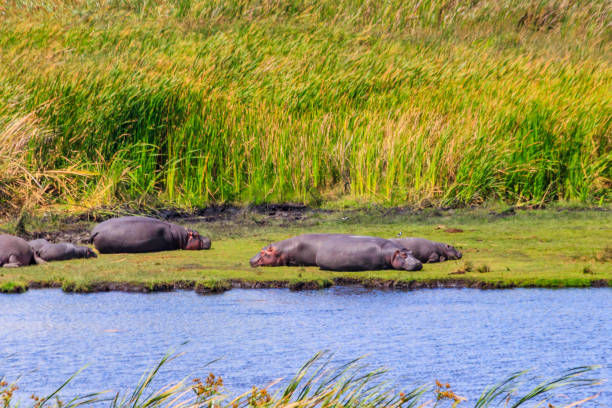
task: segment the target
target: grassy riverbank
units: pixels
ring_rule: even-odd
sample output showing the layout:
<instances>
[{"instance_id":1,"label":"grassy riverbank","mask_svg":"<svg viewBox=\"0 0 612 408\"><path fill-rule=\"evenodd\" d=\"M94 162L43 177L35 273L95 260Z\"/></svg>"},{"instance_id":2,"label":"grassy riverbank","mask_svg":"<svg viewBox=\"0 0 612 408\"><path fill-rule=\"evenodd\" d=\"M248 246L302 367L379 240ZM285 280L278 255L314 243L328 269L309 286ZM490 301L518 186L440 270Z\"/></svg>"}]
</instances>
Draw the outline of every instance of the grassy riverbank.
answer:
<instances>
[{"instance_id":1,"label":"grassy riverbank","mask_svg":"<svg viewBox=\"0 0 612 408\"><path fill-rule=\"evenodd\" d=\"M10 0L0 5L0 212L19 212L22 208L61 203L81 209L126 202L187 206L217 202L374 202L391 204L430 202L452 204L477 203L496 197L512 202L542 202L560 199L599 203L611 200L612 160L612 5L609 1L507 0L456 1L276 0L166 0L151 2L139 0Z\"/></svg>"},{"instance_id":2,"label":"grassy riverbank","mask_svg":"<svg viewBox=\"0 0 612 408\"><path fill-rule=\"evenodd\" d=\"M145 254L125 254L103 255L96 259L67 261L14 269L0 269L0 291L19 291L28 287L57 286L69 291L126 290L170 290L176 288L194 288L202 292L227 290L233 286L252 287L291 287L297 289L313 288L352 283L375 287L413 288L435 286L516 287L528 286L547 287L580 287L596 285L612 286L612 212L608 210L523 210L495 212L484 210L443 211L433 210L414 213L388 210L336 212L309 212L297 217L279 217L248 213L238 218L209 222L193 220L188 224L213 238L213 245L210 251L180 251ZM436 264L425 264L423 270L418 272L380 271L343 273L322 271L314 267L251 268L247 261L265 245L297 234L309 232L340 232L393 237L401 231L406 236L420 236L453 244L463 251L464 259Z\"/></svg>"}]
</instances>

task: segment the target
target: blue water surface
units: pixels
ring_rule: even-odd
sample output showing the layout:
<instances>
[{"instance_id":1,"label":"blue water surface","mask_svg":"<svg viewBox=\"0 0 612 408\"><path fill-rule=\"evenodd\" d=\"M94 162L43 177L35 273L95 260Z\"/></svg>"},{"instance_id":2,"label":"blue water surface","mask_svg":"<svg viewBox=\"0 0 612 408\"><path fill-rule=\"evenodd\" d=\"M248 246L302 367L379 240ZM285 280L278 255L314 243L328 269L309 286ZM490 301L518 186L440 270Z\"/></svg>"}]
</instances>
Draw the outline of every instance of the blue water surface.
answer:
<instances>
[{"instance_id":1,"label":"blue water surface","mask_svg":"<svg viewBox=\"0 0 612 408\"><path fill-rule=\"evenodd\" d=\"M363 289L336 287L320 291L293 292L281 289L233 290L220 295L201 296L189 291L151 294L101 293L84 295L66 294L58 290L33 290L21 295L0 295L0 377L19 381L21 395L42 394L52 391L78 370L86 366L65 391L73 395L106 389L118 391L136 384L143 372L151 368L171 349L184 354L164 367L157 380L159 385L185 378L204 377L211 371L222 377L228 390L236 393L248 390L254 385L262 386L279 377L290 378L317 351L328 350L334 353L333 361L339 363L367 354L364 362L372 368L384 367L390 370L385 378L400 389L408 389L436 379L451 383L455 391L473 401L487 385L491 385L517 370L532 369L534 374L548 377L577 366L597 364L604 366L595 374L599 378L612 379L612 289L525 289L503 290L441 289L413 291L370 291ZM602 406L612 406L612 387L606 382L597 401Z\"/></svg>"}]
</instances>

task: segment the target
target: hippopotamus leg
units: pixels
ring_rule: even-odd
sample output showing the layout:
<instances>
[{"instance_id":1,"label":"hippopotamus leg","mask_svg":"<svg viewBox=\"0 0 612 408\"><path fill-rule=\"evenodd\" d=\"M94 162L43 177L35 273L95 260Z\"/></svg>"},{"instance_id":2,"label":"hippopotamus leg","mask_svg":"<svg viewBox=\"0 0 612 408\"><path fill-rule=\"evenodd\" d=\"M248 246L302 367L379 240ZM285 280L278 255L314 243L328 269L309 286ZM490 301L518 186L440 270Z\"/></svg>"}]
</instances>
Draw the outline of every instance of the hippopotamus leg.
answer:
<instances>
[{"instance_id":1,"label":"hippopotamus leg","mask_svg":"<svg viewBox=\"0 0 612 408\"><path fill-rule=\"evenodd\" d=\"M8 268L26 266L21 263L20 262L17 256L13 255L12 254L9 258L9 262L1 266ZM31 264L46 264L47 262L42 259L35 254L33 256L33 261L35 261Z\"/></svg>"},{"instance_id":2,"label":"hippopotamus leg","mask_svg":"<svg viewBox=\"0 0 612 408\"><path fill-rule=\"evenodd\" d=\"M13 268L22 266L17 256L13 255L11 255L8 260L8 262L3 265L3 267L8 268Z\"/></svg>"},{"instance_id":3,"label":"hippopotamus leg","mask_svg":"<svg viewBox=\"0 0 612 408\"><path fill-rule=\"evenodd\" d=\"M430 254L426 262L429 263L435 263L443 261L445 259L440 259L440 257L437 253L433 252L435 253Z\"/></svg>"}]
</instances>

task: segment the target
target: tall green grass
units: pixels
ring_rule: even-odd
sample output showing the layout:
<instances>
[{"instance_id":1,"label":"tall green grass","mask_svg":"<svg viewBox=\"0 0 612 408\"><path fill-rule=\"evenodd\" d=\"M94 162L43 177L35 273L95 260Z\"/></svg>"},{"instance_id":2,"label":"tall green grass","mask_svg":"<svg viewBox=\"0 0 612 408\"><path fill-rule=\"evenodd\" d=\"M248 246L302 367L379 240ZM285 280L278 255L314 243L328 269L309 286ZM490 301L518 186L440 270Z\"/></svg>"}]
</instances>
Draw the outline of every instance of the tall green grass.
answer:
<instances>
[{"instance_id":1,"label":"tall green grass","mask_svg":"<svg viewBox=\"0 0 612 408\"><path fill-rule=\"evenodd\" d=\"M225 393L222 378L210 373L206 379L183 380L171 383L159 389L154 388L160 368L177 356L166 356L149 372L144 374L131 391L109 395L109 391L73 397L68 401L60 397L76 374L61 385L56 391L45 397L31 396L33 408L53 407L62 408L75 408L79 406L108 406L112 408L154 408L158 407L175 408L337 408L409 408L470 406L475 408L543 406L565 408L582 406L589 401L597 403L597 395L588 395L601 381L584 377L598 367L593 366L571 369L556 378L544 380L527 376L527 371L515 373L498 383L485 388L478 399L471 401L454 393L450 384L444 384L438 381L403 392L394 391L384 380L385 370L368 371L360 363L360 358L338 366L331 366L329 353L318 353L304 365L292 379L273 393L272 389L281 379L271 383L263 388L255 387L240 395L232 397ZM0 402L4 408L22 407L15 393L19 391L17 383L10 384L0 378ZM557 403L561 394L571 389L587 396L577 401L561 398L565 403L553 406L551 402Z\"/></svg>"},{"instance_id":2,"label":"tall green grass","mask_svg":"<svg viewBox=\"0 0 612 408\"><path fill-rule=\"evenodd\" d=\"M503 199L511 202L565 200L600 202L612 199L612 3L602 0L575 2L552 0L401 1L337 0L8 0L0 9L0 131L6 134L27 116L39 131L26 133L29 149L19 152L19 160L37 182L20 189L23 173L1 181L15 186L0 198L4 207L27 202L31 194L38 203L63 203L93 206L128 201L200 206L213 202L250 202L293 201L313 203L344 199L391 204L430 202L445 204L477 203L489 199ZM0 167L17 158L17 153L5 154Z\"/></svg>"}]
</instances>

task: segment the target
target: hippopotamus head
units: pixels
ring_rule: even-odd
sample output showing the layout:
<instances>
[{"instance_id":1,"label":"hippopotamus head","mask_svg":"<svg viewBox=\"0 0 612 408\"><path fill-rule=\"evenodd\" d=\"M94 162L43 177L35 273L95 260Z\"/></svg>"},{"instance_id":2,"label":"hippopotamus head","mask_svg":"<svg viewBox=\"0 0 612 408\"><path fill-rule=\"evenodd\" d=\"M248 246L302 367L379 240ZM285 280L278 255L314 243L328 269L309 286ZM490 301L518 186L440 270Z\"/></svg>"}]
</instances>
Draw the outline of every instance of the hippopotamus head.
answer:
<instances>
[{"instance_id":1,"label":"hippopotamus head","mask_svg":"<svg viewBox=\"0 0 612 408\"><path fill-rule=\"evenodd\" d=\"M184 249L187 250L196 250L209 249L211 245L210 239L206 237L202 237L198 232L190 229L188 229L187 243Z\"/></svg>"},{"instance_id":2,"label":"hippopotamus head","mask_svg":"<svg viewBox=\"0 0 612 408\"><path fill-rule=\"evenodd\" d=\"M441 258L445 257L447 261L448 260L457 260L462 258L462 253L452 246L447 244L443 244L443 249L444 255L442 255L440 260L442 261L446 260Z\"/></svg>"},{"instance_id":3,"label":"hippopotamus head","mask_svg":"<svg viewBox=\"0 0 612 408\"><path fill-rule=\"evenodd\" d=\"M282 253L276 248L270 245L271 246L264 247L260 252L250 259L250 264L252 267L265 266L281 266L286 264L286 260Z\"/></svg>"},{"instance_id":4,"label":"hippopotamus head","mask_svg":"<svg viewBox=\"0 0 612 408\"><path fill-rule=\"evenodd\" d=\"M394 269L413 271L422 270L422 264L419 260L415 258L409 250L404 249L395 251L391 262Z\"/></svg>"}]
</instances>

